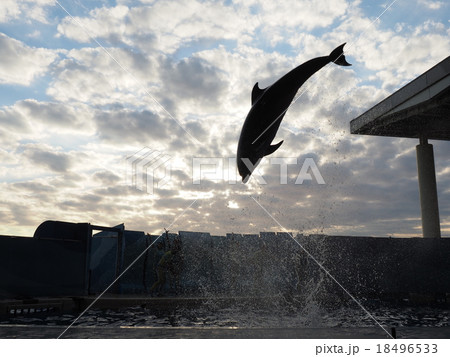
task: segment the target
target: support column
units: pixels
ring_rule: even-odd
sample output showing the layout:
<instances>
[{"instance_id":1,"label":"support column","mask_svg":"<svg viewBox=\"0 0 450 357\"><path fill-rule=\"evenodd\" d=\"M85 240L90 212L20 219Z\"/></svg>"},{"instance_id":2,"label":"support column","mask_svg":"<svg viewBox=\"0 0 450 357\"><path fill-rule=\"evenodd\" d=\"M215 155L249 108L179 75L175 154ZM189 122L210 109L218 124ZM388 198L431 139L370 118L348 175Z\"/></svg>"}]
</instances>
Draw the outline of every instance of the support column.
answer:
<instances>
[{"instance_id":1,"label":"support column","mask_svg":"<svg viewBox=\"0 0 450 357\"><path fill-rule=\"evenodd\" d=\"M433 147L432 145L428 143L426 138L420 138L420 144L416 146L417 163L421 210L423 237L426 238L441 238L437 190L435 170Z\"/></svg>"}]
</instances>

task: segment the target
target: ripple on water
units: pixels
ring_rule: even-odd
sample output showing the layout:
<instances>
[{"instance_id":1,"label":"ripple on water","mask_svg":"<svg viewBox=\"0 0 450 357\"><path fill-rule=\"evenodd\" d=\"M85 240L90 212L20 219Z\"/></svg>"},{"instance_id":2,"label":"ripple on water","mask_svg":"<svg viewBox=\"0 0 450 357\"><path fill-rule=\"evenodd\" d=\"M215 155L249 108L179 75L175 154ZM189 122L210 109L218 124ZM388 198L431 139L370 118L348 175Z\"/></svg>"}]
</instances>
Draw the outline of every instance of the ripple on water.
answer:
<instances>
[{"instance_id":1,"label":"ripple on water","mask_svg":"<svg viewBox=\"0 0 450 357\"><path fill-rule=\"evenodd\" d=\"M445 327L450 326L449 309L418 307L373 307L368 309L372 317L360 308L342 308L331 310L324 309L317 305L301 308L279 307L267 309L248 306L223 308L216 308L206 305L190 309L183 308L164 311L157 311L141 307L134 307L116 310L107 310L91 309L78 319L74 325L79 326L128 326L151 327L263 327L267 328L290 327L374 327L378 323L389 326L416 327ZM69 314L58 316L26 316L12 317L0 323L5 324L45 325L50 326L71 324L78 316Z\"/></svg>"}]
</instances>

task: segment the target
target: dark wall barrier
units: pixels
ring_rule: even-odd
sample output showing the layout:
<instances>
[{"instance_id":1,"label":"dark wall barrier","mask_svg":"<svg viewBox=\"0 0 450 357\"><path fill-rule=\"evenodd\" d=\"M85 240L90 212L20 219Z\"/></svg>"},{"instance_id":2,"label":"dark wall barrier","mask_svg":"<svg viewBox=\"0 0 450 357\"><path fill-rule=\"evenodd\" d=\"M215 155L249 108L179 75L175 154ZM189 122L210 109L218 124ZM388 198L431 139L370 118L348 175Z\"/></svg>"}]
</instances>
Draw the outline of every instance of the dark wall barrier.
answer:
<instances>
[{"instance_id":1,"label":"dark wall barrier","mask_svg":"<svg viewBox=\"0 0 450 357\"><path fill-rule=\"evenodd\" d=\"M34 238L0 236L0 297L70 295L97 294L104 291L141 253L145 252L108 292L114 293L133 294L147 294L157 279L158 263L164 253L176 247L180 248L173 261L165 270L166 282L162 288L154 291L167 295L224 296L282 296L289 300L297 296L310 297L328 302L339 302L349 298L342 287L358 299L402 299L414 294L420 294L446 297L450 290L450 239L347 237L317 235L313 236L297 235L294 241L288 233L263 232L259 235L228 234L224 236L212 236L208 233L182 231L178 234L146 235L142 232L125 230L123 225L109 228L89 225L50 221L39 226ZM104 231L92 236L92 229ZM334 277L335 282L325 271Z\"/></svg>"},{"instance_id":2,"label":"dark wall barrier","mask_svg":"<svg viewBox=\"0 0 450 357\"><path fill-rule=\"evenodd\" d=\"M118 240L117 235L113 235L109 232L105 232L108 234L102 235L95 235L92 237L91 248L91 254L89 276L89 294L101 293L113 282L116 276L117 264Z\"/></svg>"},{"instance_id":3,"label":"dark wall barrier","mask_svg":"<svg viewBox=\"0 0 450 357\"><path fill-rule=\"evenodd\" d=\"M225 237L198 232L180 232L178 238L182 243L182 266L178 294L221 296L231 295L260 296L282 295L286 297L301 295L315 295L318 299L339 301L349 298L342 287L359 299L397 299L406 298L412 294L444 295L450 291L450 239L348 237L330 236L296 236L296 242L286 233L277 233L265 232L258 235L229 234ZM146 292L156 279L156 265L161 256L154 244L148 252L146 266L142 260L121 281L123 293ZM144 237L134 236L135 243L127 242L126 255L131 255L129 261L145 248ZM167 271L167 282L164 290L165 294L175 293L174 288L170 285L174 277ZM326 274L325 270L334 277L341 287ZM143 285L144 274L148 282ZM307 249L311 257L302 249ZM166 242L165 250L169 249ZM158 236L152 236L153 241ZM165 241L164 236L160 240Z\"/></svg>"},{"instance_id":4,"label":"dark wall barrier","mask_svg":"<svg viewBox=\"0 0 450 357\"><path fill-rule=\"evenodd\" d=\"M86 281L85 276L85 256L86 251L84 242L78 241L62 241L51 239L42 239L11 237L0 237L0 250L1 254L0 265L1 276L0 281L0 297L5 298L62 295L80 295L85 294Z\"/></svg>"}]
</instances>

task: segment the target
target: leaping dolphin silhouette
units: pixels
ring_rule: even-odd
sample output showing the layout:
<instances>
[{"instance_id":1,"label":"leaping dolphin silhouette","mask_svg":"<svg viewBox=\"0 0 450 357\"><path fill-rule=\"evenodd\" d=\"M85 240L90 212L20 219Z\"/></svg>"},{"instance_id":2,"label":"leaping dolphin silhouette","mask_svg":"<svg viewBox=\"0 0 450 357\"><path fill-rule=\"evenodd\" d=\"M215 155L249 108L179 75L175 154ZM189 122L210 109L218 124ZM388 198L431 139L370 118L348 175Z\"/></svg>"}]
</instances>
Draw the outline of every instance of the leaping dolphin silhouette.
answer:
<instances>
[{"instance_id":1,"label":"leaping dolphin silhouette","mask_svg":"<svg viewBox=\"0 0 450 357\"><path fill-rule=\"evenodd\" d=\"M254 86L252 92L252 106L245 120L240 136L237 152L237 165L239 173L242 178L243 183L246 183L255 168L263 157L271 154L277 150L284 141L281 141L275 145L271 145L283 118L297 92L307 79L326 65L331 62L341 66L351 66L346 60L343 51L344 43L332 51L329 56L318 57L310 60L300 65L282 77L270 86L264 89L260 89L257 82Z\"/></svg>"}]
</instances>

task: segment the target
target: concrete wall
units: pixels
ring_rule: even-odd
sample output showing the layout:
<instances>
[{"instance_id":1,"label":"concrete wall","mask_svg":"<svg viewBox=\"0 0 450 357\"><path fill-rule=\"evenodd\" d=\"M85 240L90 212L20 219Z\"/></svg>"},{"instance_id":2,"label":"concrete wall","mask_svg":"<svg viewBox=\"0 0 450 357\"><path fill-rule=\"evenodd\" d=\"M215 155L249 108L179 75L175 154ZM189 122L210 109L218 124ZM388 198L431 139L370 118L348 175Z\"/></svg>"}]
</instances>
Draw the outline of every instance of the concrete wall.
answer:
<instances>
[{"instance_id":1,"label":"concrete wall","mask_svg":"<svg viewBox=\"0 0 450 357\"><path fill-rule=\"evenodd\" d=\"M450 239L413 239L323 236L297 236L295 241L286 233L264 232L258 235L228 234L224 236L215 236L202 232L180 232L167 237L149 236L137 231L124 231L122 240L115 232L105 232L89 238L91 245L82 240L89 226L73 225L80 233L74 236L65 234L64 239L46 238L0 237L0 297L74 295L95 294L101 292L144 251L139 260L126 272L109 292L132 294L147 293L157 279L156 270L157 264L164 251L174 246L175 241L181 242L181 251L178 262L179 274L167 274L168 280L164 289L165 294L174 294L214 296L266 296L281 295L287 298L300 295L320 298L326 301L341 301L349 298L342 289L319 267L318 262L351 294L360 299L386 299L407 297L411 294L424 294L442 296L450 292ZM162 251L157 250L157 239L165 245ZM312 255L306 254L302 247Z\"/></svg>"},{"instance_id":2,"label":"concrete wall","mask_svg":"<svg viewBox=\"0 0 450 357\"><path fill-rule=\"evenodd\" d=\"M324 261L324 265L337 280L356 296L371 298L384 297L396 297L407 296L411 293L418 294L433 294L442 296L450 292L450 239L426 239L420 238L408 239L349 237L327 237L324 244L326 249L314 249L313 242L309 242L316 256Z\"/></svg>"},{"instance_id":3,"label":"concrete wall","mask_svg":"<svg viewBox=\"0 0 450 357\"><path fill-rule=\"evenodd\" d=\"M363 299L384 299L408 297L411 293L441 295L450 292L450 239L430 239L414 238L404 239L361 237L315 236L296 236L297 243L288 234L265 232L258 235L248 235L230 234L226 236L212 236L208 233L194 232L179 232L182 243L183 268L182 266L180 293L192 295L275 295L280 294L288 296L310 294L323 295L324 299L347 299L348 297L338 285L319 267L318 262L345 288L356 297ZM156 244L149 251L149 259L146 266L146 276L155 276L156 260ZM142 279L144 268L141 262L131 275L124 276L123 282L134 282L136 287ZM136 244L134 256L145 248L143 244ZM144 285L140 283L141 288L136 288L134 292L145 292ZM300 245L312 255L314 260L302 249ZM167 283L166 292L172 291ZM126 288L123 292L132 292Z\"/></svg>"}]
</instances>

